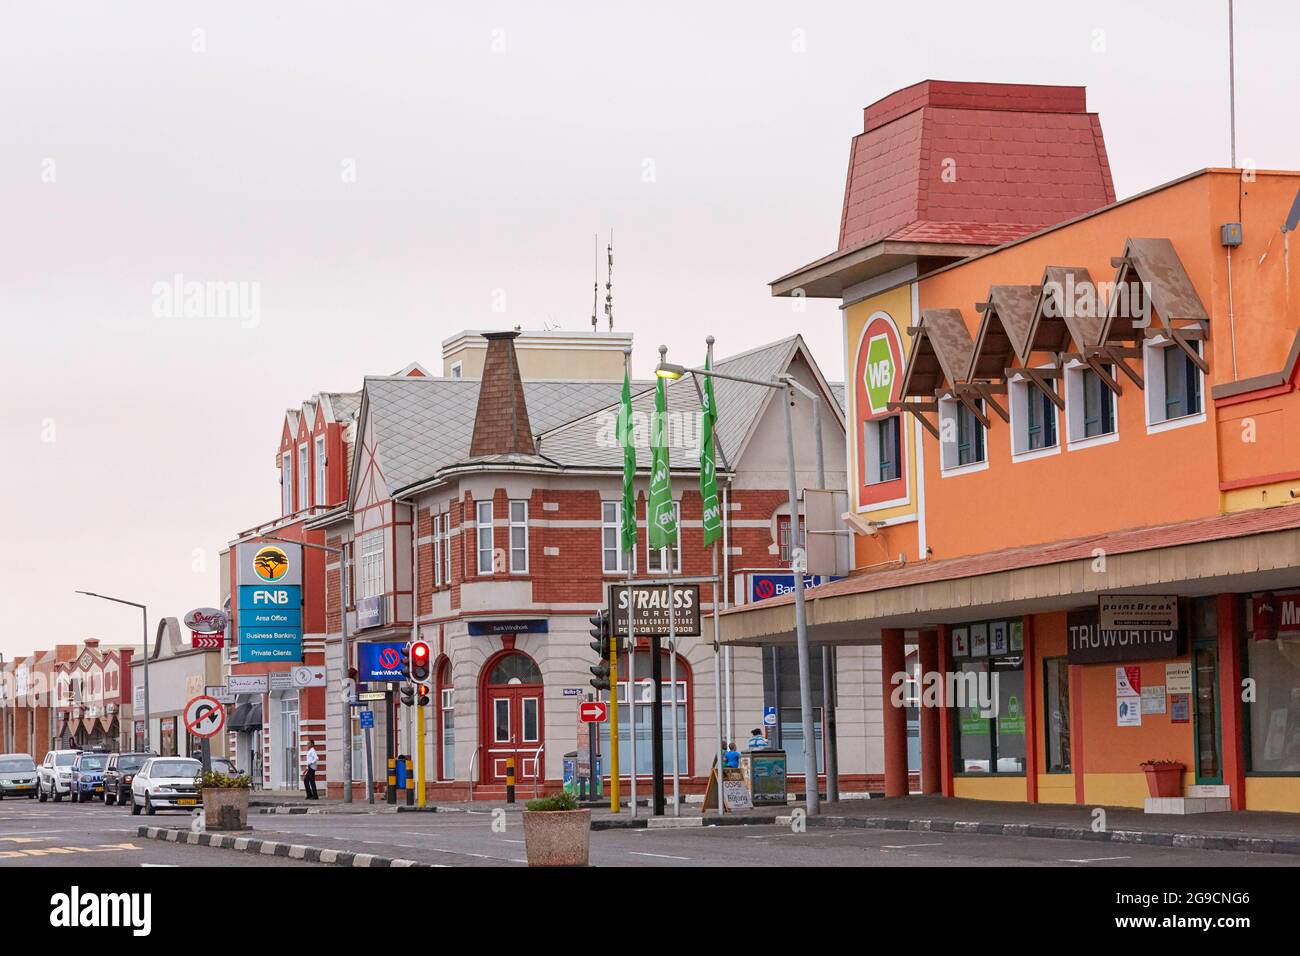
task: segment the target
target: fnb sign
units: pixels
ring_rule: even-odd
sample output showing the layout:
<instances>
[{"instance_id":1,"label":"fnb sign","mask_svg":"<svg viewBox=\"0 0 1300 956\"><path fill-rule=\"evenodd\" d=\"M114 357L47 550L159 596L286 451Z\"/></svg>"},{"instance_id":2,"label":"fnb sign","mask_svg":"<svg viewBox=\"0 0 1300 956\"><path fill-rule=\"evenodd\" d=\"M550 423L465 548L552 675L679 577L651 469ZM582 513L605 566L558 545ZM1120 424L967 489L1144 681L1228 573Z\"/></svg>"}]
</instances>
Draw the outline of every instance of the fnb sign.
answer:
<instances>
[{"instance_id":1,"label":"fnb sign","mask_svg":"<svg viewBox=\"0 0 1300 956\"><path fill-rule=\"evenodd\" d=\"M301 586L268 586L246 585L239 588L239 608L251 610L269 608L301 608Z\"/></svg>"}]
</instances>

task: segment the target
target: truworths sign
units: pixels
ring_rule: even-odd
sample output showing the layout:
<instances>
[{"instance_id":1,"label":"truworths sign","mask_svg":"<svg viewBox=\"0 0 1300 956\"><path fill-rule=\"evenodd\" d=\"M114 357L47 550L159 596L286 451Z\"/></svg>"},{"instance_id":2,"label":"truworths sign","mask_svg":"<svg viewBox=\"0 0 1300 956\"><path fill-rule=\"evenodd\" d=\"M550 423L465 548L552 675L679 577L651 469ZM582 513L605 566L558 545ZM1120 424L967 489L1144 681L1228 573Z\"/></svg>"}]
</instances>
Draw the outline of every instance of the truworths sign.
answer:
<instances>
[{"instance_id":1,"label":"truworths sign","mask_svg":"<svg viewBox=\"0 0 1300 956\"><path fill-rule=\"evenodd\" d=\"M263 544L245 543L237 546L238 649L240 663L302 663L302 545L286 543Z\"/></svg>"}]
</instances>

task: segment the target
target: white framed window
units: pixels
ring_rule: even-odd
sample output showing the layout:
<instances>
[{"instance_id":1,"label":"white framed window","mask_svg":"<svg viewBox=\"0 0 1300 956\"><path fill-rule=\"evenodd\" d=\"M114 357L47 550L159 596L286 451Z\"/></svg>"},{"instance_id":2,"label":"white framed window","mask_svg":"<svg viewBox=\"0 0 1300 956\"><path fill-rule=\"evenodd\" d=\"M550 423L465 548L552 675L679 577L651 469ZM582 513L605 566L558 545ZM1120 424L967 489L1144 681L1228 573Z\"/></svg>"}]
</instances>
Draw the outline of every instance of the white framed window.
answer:
<instances>
[{"instance_id":1,"label":"white framed window","mask_svg":"<svg viewBox=\"0 0 1300 956\"><path fill-rule=\"evenodd\" d=\"M293 513L293 471L292 456L290 452L286 451L282 454L281 463L282 507L282 514L287 516Z\"/></svg>"},{"instance_id":2,"label":"white framed window","mask_svg":"<svg viewBox=\"0 0 1300 956\"><path fill-rule=\"evenodd\" d=\"M481 575L493 573L493 504L490 500L476 502L477 573Z\"/></svg>"},{"instance_id":3,"label":"white framed window","mask_svg":"<svg viewBox=\"0 0 1300 956\"><path fill-rule=\"evenodd\" d=\"M650 573L681 573L681 552L680 548L682 531L680 517L680 502L675 501L673 505L675 518L678 530L675 543L670 548L652 549L649 545L649 537L647 533L647 568ZM671 558L668 551L672 552Z\"/></svg>"},{"instance_id":4,"label":"white framed window","mask_svg":"<svg viewBox=\"0 0 1300 956\"><path fill-rule=\"evenodd\" d=\"M622 510L622 501L603 501L601 530L602 536L602 572L609 574L625 572L624 553L622 549L622 528L621 524Z\"/></svg>"},{"instance_id":5,"label":"white framed window","mask_svg":"<svg viewBox=\"0 0 1300 956\"><path fill-rule=\"evenodd\" d=\"M309 491L310 473L308 459L308 446L304 443L298 447L298 496L297 505L299 510L309 507Z\"/></svg>"},{"instance_id":6,"label":"white framed window","mask_svg":"<svg viewBox=\"0 0 1300 956\"><path fill-rule=\"evenodd\" d=\"M944 398L939 401L939 410L941 443L941 473L945 476L963 474L988 468L985 428L967 407L955 398ZM983 412L983 403L982 399L975 399L974 404Z\"/></svg>"},{"instance_id":7,"label":"white framed window","mask_svg":"<svg viewBox=\"0 0 1300 956\"><path fill-rule=\"evenodd\" d=\"M1198 423L1205 421L1204 390L1204 374L1183 350L1164 335L1158 335L1144 342L1144 363L1146 386L1147 431L1151 433ZM1202 354L1200 341L1192 341L1191 345L1198 355Z\"/></svg>"},{"instance_id":8,"label":"white framed window","mask_svg":"<svg viewBox=\"0 0 1300 956\"><path fill-rule=\"evenodd\" d=\"M434 579L434 587L441 587L443 582L442 573L442 538L441 534L442 514L433 514L432 519L432 548Z\"/></svg>"},{"instance_id":9,"label":"white framed window","mask_svg":"<svg viewBox=\"0 0 1300 956\"><path fill-rule=\"evenodd\" d=\"M358 598L367 598L381 596L384 592L384 560L385 556L384 531L381 529L364 534L357 543L358 580L356 593Z\"/></svg>"},{"instance_id":10,"label":"white framed window","mask_svg":"<svg viewBox=\"0 0 1300 956\"><path fill-rule=\"evenodd\" d=\"M511 573L526 573L528 569L528 502L524 500L510 500L509 505L509 568Z\"/></svg>"},{"instance_id":11,"label":"white framed window","mask_svg":"<svg viewBox=\"0 0 1300 956\"><path fill-rule=\"evenodd\" d=\"M450 377L454 379L458 379L462 378L462 362L457 361L451 364L450 369Z\"/></svg>"},{"instance_id":12,"label":"white framed window","mask_svg":"<svg viewBox=\"0 0 1300 956\"><path fill-rule=\"evenodd\" d=\"M1015 375L1010 378L1008 385L1012 440L1012 461L1023 461L1060 453L1058 418L1058 409L1050 397L1033 382L1023 375ZM1056 384L1050 379L1047 383L1055 394Z\"/></svg>"},{"instance_id":13,"label":"white framed window","mask_svg":"<svg viewBox=\"0 0 1300 956\"><path fill-rule=\"evenodd\" d=\"M1109 443L1118 440L1118 420L1115 396L1100 376L1085 363L1074 360L1065 367L1066 426L1068 447L1072 449L1089 445ZM1104 365L1103 369L1113 380L1115 373L1114 365Z\"/></svg>"},{"instance_id":14,"label":"white framed window","mask_svg":"<svg viewBox=\"0 0 1300 956\"><path fill-rule=\"evenodd\" d=\"M901 475L901 463L902 443L900 414L863 422L863 442L866 484L875 484L898 479Z\"/></svg>"},{"instance_id":15,"label":"white framed window","mask_svg":"<svg viewBox=\"0 0 1300 956\"><path fill-rule=\"evenodd\" d=\"M442 579L445 585L450 586L452 582L452 542L451 513L449 511L443 514L443 574Z\"/></svg>"},{"instance_id":16,"label":"white framed window","mask_svg":"<svg viewBox=\"0 0 1300 956\"><path fill-rule=\"evenodd\" d=\"M328 503L326 484L326 441L324 435L315 438L315 480L313 488L312 505Z\"/></svg>"}]
</instances>

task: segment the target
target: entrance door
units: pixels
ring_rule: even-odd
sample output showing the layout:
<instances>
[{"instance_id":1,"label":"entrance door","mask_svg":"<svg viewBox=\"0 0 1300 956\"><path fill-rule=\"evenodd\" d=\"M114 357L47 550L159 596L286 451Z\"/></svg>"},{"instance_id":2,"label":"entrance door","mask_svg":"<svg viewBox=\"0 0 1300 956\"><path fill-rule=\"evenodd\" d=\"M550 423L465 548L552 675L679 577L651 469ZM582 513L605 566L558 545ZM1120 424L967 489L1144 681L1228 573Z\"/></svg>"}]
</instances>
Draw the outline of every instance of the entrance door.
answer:
<instances>
[{"instance_id":1,"label":"entrance door","mask_svg":"<svg viewBox=\"0 0 1300 956\"><path fill-rule=\"evenodd\" d=\"M490 669L484 689L482 738L485 744L484 783L505 785L507 777L507 763L510 757L515 758L516 784L522 787L536 776L545 776L538 764L544 765L544 733L543 686L540 671L528 655L517 653L500 658Z\"/></svg>"},{"instance_id":2,"label":"entrance door","mask_svg":"<svg viewBox=\"0 0 1300 956\"><path fill-rule=\"evenodd\" d=\"M281 740L283 749L283 781L282 786L286 789L298 789L301 783L299 771L299 702L295 692L283 698L281 702L282 718Z\"/></svg>"},{"instance_id":3,"label":"entrance door","mask_svg":"<svg viewBox=\"0 0 1300 956\"><path fill-rule=\"evenodd\" d=\"M1195 647L1193 653L1195 703L1196 770L1196 780L1198 784L1223 784L1219 727L1218 674L1218 650L1212 647Z\"/></svg>"}]
</instances>

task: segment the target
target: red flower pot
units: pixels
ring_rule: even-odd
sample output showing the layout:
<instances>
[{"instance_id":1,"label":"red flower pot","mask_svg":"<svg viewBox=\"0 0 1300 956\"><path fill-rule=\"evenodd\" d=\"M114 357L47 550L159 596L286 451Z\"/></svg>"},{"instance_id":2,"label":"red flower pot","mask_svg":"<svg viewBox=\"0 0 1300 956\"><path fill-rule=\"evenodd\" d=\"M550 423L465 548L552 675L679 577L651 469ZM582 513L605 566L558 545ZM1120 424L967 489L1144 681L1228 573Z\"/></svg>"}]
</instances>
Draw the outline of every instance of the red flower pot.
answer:
<instances>
[{"instance_id":1,"label":"red flower pot","mask_svg":"<svg viewBox=\"0 0 1300 956\"><path fill-rule=\"evenodd\" d=\"M1141 766L1145 772L1150 796L1155 798L1164 797L1181 797L1182 783L1182 775L1185 769L1183 765L1175 763L1165 764L1146 763Z\"/></svg>"}]
</instances>

